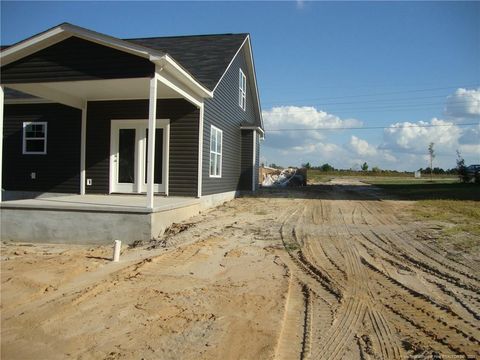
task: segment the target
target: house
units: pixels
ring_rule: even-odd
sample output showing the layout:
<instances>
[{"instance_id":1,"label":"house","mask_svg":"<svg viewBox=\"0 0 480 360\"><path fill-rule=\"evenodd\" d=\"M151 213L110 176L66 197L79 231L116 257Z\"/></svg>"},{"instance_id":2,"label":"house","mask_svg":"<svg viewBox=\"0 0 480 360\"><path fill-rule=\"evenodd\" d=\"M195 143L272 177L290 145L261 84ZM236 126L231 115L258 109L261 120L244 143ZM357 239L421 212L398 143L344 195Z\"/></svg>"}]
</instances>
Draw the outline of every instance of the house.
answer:
<instances>
[{"instance_id":1,"label":"house","mask_svg":"<svg viewBox=\"0 0 480 360\"><path fill-rule=\"evenodd\" d=\"M127 234L134 236L140 231L144 239L155 237L170 223L202 209L233 198L241 191L256 191L258 184L259 146L264 132L250 38L249 34L231 34L123 39L98 33L66 22L3 49L0 54L1 70L1 101L0 128L3 134L1 161L2 215L2 239L42 241L101 241ZM92 230L96 227L105 228L104 232Z\"/></svg>"}]
</instances>

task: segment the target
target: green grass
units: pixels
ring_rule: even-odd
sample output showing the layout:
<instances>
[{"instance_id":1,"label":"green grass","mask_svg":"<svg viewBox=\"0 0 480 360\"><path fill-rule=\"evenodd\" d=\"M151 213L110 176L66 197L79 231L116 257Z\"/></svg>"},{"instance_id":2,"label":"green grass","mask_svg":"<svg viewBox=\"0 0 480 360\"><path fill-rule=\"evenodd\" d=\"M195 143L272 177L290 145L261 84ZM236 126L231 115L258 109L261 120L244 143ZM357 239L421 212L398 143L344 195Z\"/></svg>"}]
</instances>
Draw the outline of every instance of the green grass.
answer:
<instances>
[{"instance_id":1,"label":"green grass","mask_svg":"<svg viewBox=\"0 0 480 360\"><path fill-rule=\"evenodd\" d=\"M378 173L369 171L365 172L347 171L339 171L325 172L318 170L309 169L307 175L308 183L324 183L329 181L334 178L347 178L355 179L372 184L409 184L432 183L453 183L458 182L458 177L454 175L433 175L432 180L431 181L430 176L424 176L418 179L414 177L413 173L411 174L407 173L389 172Z\"/></svg>"},{"instance_id":2,"label":"green grass","mask_svg":"<svg viewBox=\"0 0 480 360\"><path fill-rule=\"evenodd\" d=\"M397 199L408 200L417 200L411 209L410 215L417 221L429 221L442 224L438 241L457 250L469 252L479 247L480 243L478 239L480 235L480 185L471 183L466 184L458 182L457 178L434 178L432 182L427 178L417 179L405 177L379 177L361 180L381 188L387 194Z\"/></svg>"},{"instance_id":3,"label":"green grass","mask_svg":"<svg viewBox=\"0 0 480 360\"><path fill-rule=\"evenodd\" d=\"M285 248L288 252L292 252L297 250L301 247L296 243L287 243L285 244Z\"/></svg>"},{"instance_id":4,"label":"green grass","mask_svg":"<svg viewBox=\"0 0 480 360\"><path fill-rule=\"evenodd\" d=\"M457 182L448 181L426 182L410 182L406 181L402 182L390 182L386 181L368 182L382 189L388 194L402 200L465 200L480 201L480 185L471 183L466 184Z\"/></svg>"},{"instance_id":5,"label":"green grass","mask_svg":"<svg viewBox=\"0 0 480 360\"><path fill-rule=\"evenodd\" d=\"M435 221L448 224L448 226L444 227L441 232L443 236L439 239L443 242L447 242L453 245L457 250L468 251L480 245L479 236L480 238L480 209L478 202L474 201L454 200L423 200L415 203L412 213L416 220L429 221Z\"/></svg>"}]
</instances>

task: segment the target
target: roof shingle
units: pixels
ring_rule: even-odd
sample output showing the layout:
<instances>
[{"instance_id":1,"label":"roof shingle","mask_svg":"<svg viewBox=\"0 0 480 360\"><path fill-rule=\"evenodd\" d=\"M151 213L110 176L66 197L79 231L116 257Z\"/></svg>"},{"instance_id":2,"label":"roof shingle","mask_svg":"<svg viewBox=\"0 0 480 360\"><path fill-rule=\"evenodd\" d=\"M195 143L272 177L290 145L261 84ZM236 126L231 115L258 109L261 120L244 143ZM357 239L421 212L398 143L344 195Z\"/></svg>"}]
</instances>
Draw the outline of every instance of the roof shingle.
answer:
<instances>
[{"instance_id":1,"label":"roof shingle","mask_svg":"<svg viewBox=\"0 0 480 360\"><path fill-rule=\"evenodd\" d=\"M248 35L244 33L238 34L229 34L186 36L164 37L125 39L124 40L153 49L162 51L172 56L177 61L197 80L210 90L213 90L236 53Z\"/></svg>"}]
</instances>

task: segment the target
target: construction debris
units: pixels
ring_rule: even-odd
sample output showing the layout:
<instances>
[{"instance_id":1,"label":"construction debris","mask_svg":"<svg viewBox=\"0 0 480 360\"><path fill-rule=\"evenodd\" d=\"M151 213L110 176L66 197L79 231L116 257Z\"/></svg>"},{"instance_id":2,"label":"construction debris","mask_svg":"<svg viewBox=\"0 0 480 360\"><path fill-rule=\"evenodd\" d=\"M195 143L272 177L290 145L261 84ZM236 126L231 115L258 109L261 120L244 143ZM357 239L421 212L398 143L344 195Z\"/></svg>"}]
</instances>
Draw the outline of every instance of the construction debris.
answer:
<instances>
[{"instance_id":1,"label":"construction debris","mask_svg":"<svg viewBox=\"0 0 480 360\"><path fill-rule=\"evenodd\" d=\"M302 186L306 186L307 180L307 170L304 168L293 168L279 169L264 167L260 168L260 175L261 183L262 187L273 187Z\"/></svg>"}]
</instances>

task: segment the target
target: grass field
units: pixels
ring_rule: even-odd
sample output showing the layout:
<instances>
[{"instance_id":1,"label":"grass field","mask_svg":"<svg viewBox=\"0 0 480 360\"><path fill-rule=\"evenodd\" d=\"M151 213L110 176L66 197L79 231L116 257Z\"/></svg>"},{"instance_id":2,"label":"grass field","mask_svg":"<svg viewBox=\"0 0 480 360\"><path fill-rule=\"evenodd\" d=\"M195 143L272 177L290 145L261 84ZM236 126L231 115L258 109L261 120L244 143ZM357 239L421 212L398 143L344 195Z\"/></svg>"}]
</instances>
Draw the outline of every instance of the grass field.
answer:
<instances>
[{"instance_id":1,"label":"grass field","mask_svg":"<svg viewBox=\"0 0 480 360\"><path fill-rule=\"evenodd\" d=\"M361 179L362 181L379 187L389 194L401 200L461 200L480 201L480 185L472 183L460 183L455 179L436 179L431 182L424 180L417 180L406 178L388 178L386 179L377 178L373 179Z\"/></svg>"}]
</instances>

